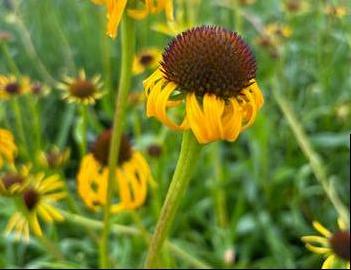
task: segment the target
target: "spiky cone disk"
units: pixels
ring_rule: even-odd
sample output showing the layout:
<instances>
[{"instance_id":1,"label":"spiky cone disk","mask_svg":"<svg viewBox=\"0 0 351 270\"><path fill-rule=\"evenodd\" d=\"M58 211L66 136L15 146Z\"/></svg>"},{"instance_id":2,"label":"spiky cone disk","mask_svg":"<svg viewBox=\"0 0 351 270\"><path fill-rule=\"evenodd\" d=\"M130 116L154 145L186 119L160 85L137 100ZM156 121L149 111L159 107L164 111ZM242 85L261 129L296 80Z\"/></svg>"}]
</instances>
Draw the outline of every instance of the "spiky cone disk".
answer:
<instances>
[{"instance_id":1,"label":"spiky cone disk","mask_svg":"<svg viewBox=\"0 0 351 270\"><path fill-rule=\"evenodd\" d=\"M250 48L237 33L215 26L203 26L193 28L178 35L173 39L165 50L160 67L144 82L145 93L147 98L146 111L148 117L155 117L167 126L175 130L192 130L199 143L205 144L213 141L220 140L235 141L241 132L252 125L256 118L257 113L263 104L263 97L256 81L256 61ZM185 114L182 121L176 121L167 115L167 109L182 106L185 100Z\"/></svg>"}]
</instances>

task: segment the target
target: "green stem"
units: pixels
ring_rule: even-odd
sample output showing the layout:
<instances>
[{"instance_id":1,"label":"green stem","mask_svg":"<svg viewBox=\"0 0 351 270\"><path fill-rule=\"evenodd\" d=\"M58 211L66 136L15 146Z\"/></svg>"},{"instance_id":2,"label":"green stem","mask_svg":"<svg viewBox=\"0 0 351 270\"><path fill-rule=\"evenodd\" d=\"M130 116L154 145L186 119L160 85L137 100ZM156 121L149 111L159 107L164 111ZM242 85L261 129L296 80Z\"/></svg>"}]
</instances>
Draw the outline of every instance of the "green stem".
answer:
<instances>
[{"instance_id":1,"label":"green stem","mask_svg":"<svg viewBox=\"0 0 351 270\"><path fill-rule=\"evenodd\" d=\"M3 54L5 57L11 71L12 73L13 71L14 75L19 76L20 74L20 72L18 68L9 51L8 48L7 44L4 41L2 44L1 42L1 47Z\"/></svg>"},{"instance_id":2,"label":"green stem","mask_svg":"<svg viewBox=\"0 0 351 270\"><path fill-rule=\"evenodd\" d=\"M67 104L66 107L63 118L61 122L60 128L58 134L56 141L56 145L61 149L63 149L65 147L70 129L75 115L75 105L73 104Z\"/></svg>"},{"instance_id":3,"label":"green stem","mask_svg":"<svg viewBox=\"0 0 351 270\"><path fill-rule=\"evenodd\" d=\"M82 126L82 139L80 147L81 149L81 156L83 157L85 154L87 150L87 140L88 124L88 120L87 115L88 117L88 111L87 113L88 108L86 105L82 104L80 110L81 108Z\"/></svg>"},{"instance_id":4,"label":"green stem","mask_svg":"<svg viewBox=\"0 0 351 270\"><path fill-rule=\"evenodd\" d=\"M54 243L53 241L49 240L46 236L42 235L43 236L38 236L39 241L41 242L45 249L46 250L48 250L54 258L58 261L64 261L64 257L60 250L57 247Z\"/></svg>"},{"instance_id":5,"label":"green stem","mask_svg":"<svg viewBox=\"0 0 351 270\"><path fill-rule=\"evenodd\" d=\"M226 208L226 195L222 185L223 185L222 163L221 158L220 147L220 143L218 142L213 145L213 151L211 155L212 155L214 167L215 179L214 195L216 212L218 225L222 228L226 228L228 224L228 220Z\"/></svg>"},{"instance_id":6,"label":"green stem","mask_svg":"<svg viewBox=\"0 0 351 270\"><path fill-rule=\"evenodd\" d=\"M29 159L29 154L27 141L25 135L23 121L19 103L17 98L13 98L13 99L11 102L12 109L15 115L16 128L18 133L21 144L23 146L23 150L22 150L25 157L25 158Z\"/></svg>"},{"instance_id":7,"label":"green stem","mask_svg":"<svg viewBox=\"0 0 351 270\"><path fill-rule=\"evenodd\" d=\"M107 195L106 202L104 206L104 230L103 230L100 242L100 267L105 268L109 268L108 253L108 240L110 229L110 208L112 197L113 185L115 181L115 176L116 166L118 158L120 146L120 141L122 133L122 127L128 95L131 83L132 69L132 61L134 52L135 34L134 24L132 20L125 15L122 20L121 28L122 50L122 55L121 72L117 97L115 106L115 112L113 124L113 128L109 154L109 174L107 188Z\"/></svg>"},{"instance_id":8,"label":"green stem","mask_svg":"<svg viewBox=\"0 0 351 270\"><path fill-rule=\"evenodd\" d=\"M183 142L182 140L181 150L176 168L162 208L160 216L157 223L156 228L151 241L145 263L145 268L152 268L156 266L156 262L163 244L167 236L174 219L182 198L183 197L191 178L191 175L194 169L194 165L198 158L201 148L191 131L186 131L183 135Z\"/></svg>"},{"instance_id":9,"label":"green stem","mask_svg":"<svg viewBox=\"0 0 351 270\"><path fill-rule=\"evenodd\" d=\"M173 254L183 261L188 263L196 268L205 269L210 269L211 267L197 258L185 251L176 245L166 240L165 244L170 250ZM70 213L61 209L60 211L64 216L66 221L72 224L74 224L95 230L99 230L103 229L104 224L100 221L95 220L78 215ZM123 235L140 236L144 233L139 229L129 226L125 226L117 224L111 224L111 232L118 235ZM148 232L148 238L152 237Z\"/></svg>"},{"instance_id":10,"label":"green stem","mask_svg":"<svg viewBox=\"0 0 351 270\"><path fill-rule=\"evenodd\" d=\"M33 96L29 96L31 97L26 97L26 101L27 105L28 106L31 113L33 124L33 130L35 145L35 152L33 153L38 153L41 149L41 131L40 114L38 108L39 104L38 103L38 99L37 99Z\"/></svg>"},{"instance_id":11,"label":"green stem","mask_svg":"<svg viewBox=\"0 0 351 270\"><path fill-rule=\"evenodd\" d=\"M322 160L318 154L313 148L311 143L308 138L303 128L299 122L296 115L291 107L289 102L285 98L279 91L276 85L273 89L273 95L281 110L286 118L291 129L302 151L309 161L312 170L317 180L320 184L333 205L340 216L346 224L349 224L349 215L348 211L331 187L329 182L329 178L326 171Z\"/></svg>"}]
</instances>

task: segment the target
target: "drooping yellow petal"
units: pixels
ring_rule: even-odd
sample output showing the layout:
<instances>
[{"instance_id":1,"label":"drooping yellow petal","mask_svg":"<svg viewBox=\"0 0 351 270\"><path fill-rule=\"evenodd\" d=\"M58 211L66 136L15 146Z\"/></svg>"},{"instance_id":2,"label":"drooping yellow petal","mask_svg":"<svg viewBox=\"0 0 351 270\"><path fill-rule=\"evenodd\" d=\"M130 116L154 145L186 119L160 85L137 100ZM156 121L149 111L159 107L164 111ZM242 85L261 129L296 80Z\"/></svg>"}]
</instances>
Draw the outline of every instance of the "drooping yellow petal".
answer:
<instances>
[{"instance_id":1,"label":"drooping yellow petal","mask_svg":"<svg viewBox=\"0 0 351 270\"><path fill-rule=\"evenodd\" d=\"M127 0L109 0L108 7L108 17L107 32L106 34L112 38L115 38L117 34L117 30L127 3Z\"/></svg>"},{"instance_id":2,"label":"drooping yellow petal","mask_svg":"<svg viewBox=\"0 0 351 270\"><path fill-rule=\"evenodd\" d=\"M42 236L42 231L39 223L38 218L36 213L30 213L28 217L28 221L30 226L34 233L35 234L38 236Z\"/></svg>"},{"instance_id":3,"label":"drooping yellow petal","mask_svg":"<svg viewBox=\"0 0 351 270\"><path fill-rule=\"evenodd\" d=\"M327 238L319 236L304 236L300 239L306 243L310 243L310 244L314 243L318 243L326 246L328 245L329 241Z\"/></svg>"},{"instance_id":4,"label":"drooping yellow petal","mask_svg":"<svg viewBox=\"0 0 351 270\"><path fill-rule=\"evenodd\" d=\"M186 119L185 117L181 124L177 124L172 120L169 117L166 112L166 110L169 100L170 96L177 86L171 82L164 86L162 80L156 83L152 88L147 99L146 112L148 117L155 117L163 123L170 128L174 130L184 130L188 128Z\"/></svg>"},{"instance_id":5,"label":"drooping yellow petal","mask_svg":"<svg viewBox=\"0 0 351 270\"><path fill-rule=\"evenodd\" d=\"M333 269L333 266L336 258L335 255L331 255L327 257L327 258L322 265L322 269Z\"/></svg>"},{"instance_id":6,"label":"drooping yellow petal","mask_svg":"<svg viewBox=\"0 0 351 270\"><path fill-rule=\"evenodd\" d=\"M231 98L229 101L230 104L227 105L223 114L223 116L224 139L225 139L229 141L235 141L238 137L241 131L242 121L242 110L238 102L235 98Z\"/></svg>"},{"instance_id":7,"label":"drooping yellow petal","mask_svg":"<svg viewBox=\"0 0 351 270\"><path fill-rule=\"evenodd\" d=\"M331 252L331 249L326 247L317 247L312 245L308 243L306 244L306 248L313 252L317 254L325 254Z\"/></svg>"},{"instance_id":8,"label":"drooping yellow petal","mask_svg":"<svg viewBox=\"0 0 351 270\"><path fill-rule=\"evenodd\" d=\"M332 235L332 233L318 222L316 221L313 222L313 227L320 233L324 236L328 238L330 238Z\"/></svg>"}]
</instances>

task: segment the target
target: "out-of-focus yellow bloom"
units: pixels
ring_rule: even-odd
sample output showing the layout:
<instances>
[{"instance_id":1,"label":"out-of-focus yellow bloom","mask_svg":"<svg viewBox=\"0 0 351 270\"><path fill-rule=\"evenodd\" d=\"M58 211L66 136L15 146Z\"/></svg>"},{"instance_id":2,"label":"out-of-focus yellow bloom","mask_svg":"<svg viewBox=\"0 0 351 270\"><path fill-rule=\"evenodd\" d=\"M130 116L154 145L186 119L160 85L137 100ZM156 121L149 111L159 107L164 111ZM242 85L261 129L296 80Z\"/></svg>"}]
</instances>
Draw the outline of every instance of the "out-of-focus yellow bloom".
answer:
<instances>
[{"instance_id":1,"label":"out-of-focus yellow bloom","mask_svg":"<svg viewBox=\"0 0 351 270\"><path fill-rule=\"evenodd\" d=\"M271 36L285 38L290 38L293 32L291 27L286 25L282 25L277 23L273 23L266 25L264 29L264 34Z\"/></svg>"},{"instance_id":2,"label":"out-of-focus yellow bloom","mask_svg":"<svg viewBox=\"0 0 351 270\"><path fill-rule=\"evenodd\" d=\"M57 208L54 205L54 203L64 198L66 194L63 190L64 184L60 179L58 175L53 175L46 178L42 172L35 175L29 175L27 180L28 182L25 188L20 194L18 209L12 216L9 221L5 230L6 235L12 232L15 232L17 239L23 239L28 242L31 230L36 236L42 236L43 233L39 221L39 217L47 223L51 223L55 221L62 221L64 218Z\"/></svg>"},{"instance_id":3,"label":"out-of-focus yellow bloom","mask_svg":"<svg viewBox=\"0 0 351 270\"><path fill-rule=\"evenodd\" d=\"M148 117L154 117L173 130L192 130L199 143L203 144L219 140L235 141L242 131L252 125L256 118L257 113L262 106L264 101L261 91L255 79L256 63L249 47L237 34L219 27L204 26L191 29L177 36L169 45L163 55L163 60L160 67L144 82L145 92L147 98L146 111ZM185 115L182 121L178 124L166 114L167 109L181 106L185 102Z\"/></svg>"},{"instance_id":4,"label":"out-of-focus yellow bloom","mask_svg":"<svg viewBox=\"0 0 351 270\"><path fill-rule=\"evenodd\" d=\"M315 253L320 254L326 257L321 269L336 269L334 268L350 269L350 232L345 223L340 219L338 219L338 223L340 231L333 233L323 226L318 222L314 221L313 226L322 236L316 236L312 235L308 236L303 236L302 241L306 243L306 248Z\"/></svg>"},{"instance_id":5,"label":"out-of-focus yellow bloom","mask_svg":"<svg viewBox=\"0 0 351 270\"><path fill-rule=\"evenodd\" d=\"M272 57L276 57L279 56L279 52L281 44L287 39L290 38L293 32L292 28L286 25L282 25L277 23L271 23L266 25L263 29L262 33L256 38L255 42L260 46L268 51Z\"/></svg>"},{"instance_id":6,"label":"out-of-focus yellow bloom","mask_svg":"<svg viewBox=\"0 0 351 270\"><path fill-rule=\"evenodd\" d=\"M334 17L341 18L345 17L348 13L348 10L346 6L337 6L329 5L324 8L324 13L329 16Z\"/></svg>"},{"instance_id":7,"label":"out-of-focus yellow bloom","mask_svg":"<svg viewBox=\"0 0 351 270\"><path fill-rule=\"evenodd\" d=\"M40 152L38 155L38 161L41 166L45 168L48 168L53 170L57 169L62 168L69 158L70 154L70 149L60 150L57 146L53 146L49 151L45 152Z\"/></svg>"},{"instance_id":8,"label":"out-of-focus yellow bloom","mask_svg":"<svg viewBox=\"0 0 351 270\"><path fill-rule=\"evenodd\" d=\"M132 210L139 207L144 204L147 193L147 187L148 183L151 179L151 173L148 165L142 155L138 152L132 149L127 138L123 135L121 143L118 165L116 172L115 192L119 193L119 201L111 206L111 213L117 213L126 210ZM77 176L78 188L78 192L86 205L93 210L97 210L106 203L107 186L109 174L108 159L109 148L111 137L111 130L106 130L98 137L93 147L92 152L84 156L81 162L79 171Z\"/></svg>"},{"instance_id":9,"label":"out-of-focus yellow bloom","mask_svg":"<svg viewBox=\"0 0 351 270\"><path fill-rule=\"evenodd\" d=\"M8 162L9 164L13 164L14 162L15 156L17 153L17 147L15 143L14 138L11 132L7 130L3 129L0 129L0 170L3 166L4 162Z\"/></svg>"},{"instance_id":10,"label":"out-of-focus yellow bloom","mask_svg":"<svg viewBox=\"0 0 351 270\"><path fill-rule=\"evenodd\" d=\"M0 75L0 100L7 100L13 97L19 96L28 93L30 90L30 85L31 85L29 77L23 76L25 77L16 78L16 77L12 75L8 76L4 76Z\"/></svg>"},{"instance_id":11,"label":"out-of-focus yellow bloom","mask_svg":"<svg viewBox=\"0 0 351 270\"><path fill-rule=\"evenodd\" d=\"M291 14L298 15L303 14L309 11L310 10L310 6L308 2L309 1L303 0L284 0L286 1L282 1L283 5L283 10L288 13Z\"/></svg>"},{"instance_id":12,"label":"out-of-focus yellow bloom","mask_svg":"<svg viewBox=\"0 0 351 270\"><path fill-rule=\"evenodd\" d=\"M28 178L31 166L23 166L18 170L14 167L11 168L11 170L4 173L0 176L0 194L4 196L10 196L17 195L21 192L22 192L26 185L26 182Z\"/></svg>"},{"instance_id":13,"label":"out-of-focus yellow bloom","mask_svg":"<svg viewBox=\"0 0 351 270\"><path fill-rule=\"evenodd\" d=\"M30 93L34 96L45 96L50 93L50 89L47 85L40 82L32 82L30 88Z\"/></svg>"},{"instance_id":14,"label":"out-of-focus yellow bloom","mask_svg":"<svg viewBox=\"0 0 351 270\"><path fill-rule=\"evenodd\" d=\"M158 66L160 61L162 57L161 52L159 49L155 48L150 48L140 51L134 58L133 63L133 67L132 69L134 74L137 75L142 73L147 69L153 69Z\"/></svg>"},{"instance_id":15,"label":"out-of-focus yellow bloom","mask_svg":"<svg viewBox=\"0 0 351 270\"><path fill-rule=\"evenodd\" d=\"M66 76L64 79L64 83L59 83L57 87L63 91L63 99L67 100L70 103L77 103L87 105L91 104L95 104L96 100L100 99L104 94L101 89L103 84L100 81L101 75L96 75L91 79L87 79L85 72L81 70L76 78Z\"/></svg>"},{"instance_id":16,"label":"out-of-focus yellow bloom","mask_svg":"<svg viewBox=\"0 0 351 270\"><path fill-rule=\"evenodd\" d=\"M128 0L90 0L95 4L101 5L105 5L107 12L107 29L106 34L112 38L115 38L117 34L117 30L123 14L126 8ZM156 4L154 0L145 0L143 5L145 6L141 9L128 9L128 15L137 20L143 19L150 14L160 13L163 9L168 20L173 20L173 0L156 0L157 2Z\"/></svg>"}]
</instances>

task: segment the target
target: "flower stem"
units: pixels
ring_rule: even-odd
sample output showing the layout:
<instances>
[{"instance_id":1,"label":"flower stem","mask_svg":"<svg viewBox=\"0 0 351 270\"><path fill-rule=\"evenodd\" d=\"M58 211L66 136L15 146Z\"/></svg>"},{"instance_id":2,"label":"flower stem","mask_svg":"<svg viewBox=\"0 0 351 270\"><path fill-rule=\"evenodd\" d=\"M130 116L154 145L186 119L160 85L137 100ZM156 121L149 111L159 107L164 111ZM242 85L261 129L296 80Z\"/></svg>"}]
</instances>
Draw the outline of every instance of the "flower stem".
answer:
<instances>
[{"instance_id":1,"label":"flower stem","mask_svg":"<svg viewBox=\"0 0 351 270\"><path fill-rule=\"evenodd\" d=\"M106 202L104 206L104 227L100 242L100 268L109 268L108 253L108 239L110 231L110 207L112 199L112 194L115 177L116 166L118 158L120 146L120 141L122 133L122 127L129 88L131 83L132 67L132 62L134 51L135 34L133 21L126 15L124 15L121 26L122 54L121 72L115 110L112 135L109 154L109 174L107 188L107 195Z\"/></svg>"},{"instance_id":2,"label":"flower stem","mask_svg":"<svg viewBox=\"0 0 351 270\"><path fill-rule=\"evenodd\" d=\"M339 215L343 220L347 224L349 224L349 213L347 209L343 204L331 185L330 180L325 169L322 159L314 149L303 128L293 110L289 102L279 91L275 81L275 87L273 87L273 96L278 104L286 119L302 151L308 160L310 164L312 170L318 182L319 182L327 196L335 208Z\"/></svg>"},{"instance_id":3,"label":"flower stem","mask_svg":"<svg viewBox=\"0 0 351 270\"><path fill-rule=\"evenodd\" d=\"M197 161L201 148L191 131L186 131L183 135L183 139L181 147L181 150L176 168L162 208L160 216L157 223L156 228L151 241L145 263L145 268L152 268L156 266L156 261L159 256L159 253L166 238L182 198L191 179L191 174L194 169L194 163Z\"/></svg>"},{"instance_id":4,"label":"flower stem","mask_svg":"<svg viewBox=\"0 0 351 270\"><path fill-rule=\"evenodd\" d=\"M205 269L210 269L211 267L207 264L199 259L195 257L190 253L184 250L175 244L174 244L166 240L165 244L173 254L181 260L188 263L196 268ZM62 210L59 211L63 214L67 222L95 230L99 230L103 229L104 224L100 221L92 219L79 215L75 214ZM131 226L127 226L116 224L111 224L111 233L122 235L141 236L142 234L141 230ZM148 237L151 237L148 232Z\"/></svg>"},{"instance_id":5,"label":"flower stem","mask_svg":"<svg viewBox=\"0 0 351 270\"><path fill-rule=\"evenodd\" d=\"M20 140L22 144L20 145L24 148L22 148L23 154L25 157L25 158L30 160L29 151L24 129L24 125L22 117L22 115L19 102L17 98L13 98L13 99L11 102L12 109L15 115L15 119L16 127L18 134Z\"/></svg>"}]
</instances>

